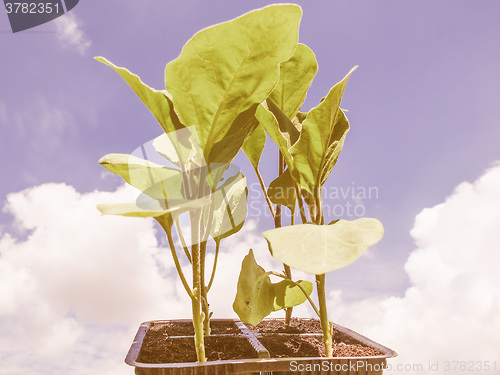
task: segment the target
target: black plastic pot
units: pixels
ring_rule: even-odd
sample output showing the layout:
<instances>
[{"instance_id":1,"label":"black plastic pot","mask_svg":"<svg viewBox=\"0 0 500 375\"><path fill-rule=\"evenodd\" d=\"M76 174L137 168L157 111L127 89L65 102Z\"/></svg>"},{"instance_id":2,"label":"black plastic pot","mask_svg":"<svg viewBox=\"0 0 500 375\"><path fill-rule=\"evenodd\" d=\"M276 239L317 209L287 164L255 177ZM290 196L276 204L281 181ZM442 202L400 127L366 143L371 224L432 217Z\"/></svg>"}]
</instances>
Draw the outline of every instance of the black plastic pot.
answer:
<instances>
[{"instance_id":1,"label":"black plastic pot","mask_svg":"<svg viewBox=\"0 0 500 375\"><path fill-rule=\"evenodd\" d=\"M374 375L382 374L388 358L397 356L396 352L344 327L334 324L334 329L342 333L352 343L359 343L377 350L381 355L366 357L313 357L291 358L270 358L269 352L258 339L266 334L258 334L251 332L241 321L229 319L216 319L212 321L234 321L242 333L230 335L212 335L217 337L230 336L240 336L249 342L255 351L254 358L233 360L210 361L203 363L194 362L184 363L163 363L159 364L141 363L137 361L145 336L151 324L169 322L190 322L190 320L160 321L151 321L143 323L140 327L125 360L128 365L135 367L135 375L165 375L258 374L299 374ZM176 336L169 338L183 340L190 336ZM317 333L299 335L322 336ZM288 334L273 334L277 335L290 335Z\"/></svg>"}]
</instances>

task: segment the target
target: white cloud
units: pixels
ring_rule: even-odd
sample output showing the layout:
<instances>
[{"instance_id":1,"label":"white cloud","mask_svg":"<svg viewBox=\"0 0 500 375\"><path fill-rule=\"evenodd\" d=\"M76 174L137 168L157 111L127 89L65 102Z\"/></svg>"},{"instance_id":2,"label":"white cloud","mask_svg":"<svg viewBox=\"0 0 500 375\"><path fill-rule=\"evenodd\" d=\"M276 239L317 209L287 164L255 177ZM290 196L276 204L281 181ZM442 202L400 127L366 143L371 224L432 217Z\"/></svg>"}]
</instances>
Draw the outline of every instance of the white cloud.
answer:
<instances>
[{"instance_id":1,"label":"white cloud","mask_svg":"<svg viewBox=\"0 0 500 375\"><path fill-rule=\"evenodd\" d=\"M97 191L80 195L73 187L63 184L46 184L8 195L4 211L13 215L13 233L0 233L0 349L2 355L2 370L10 374L130 374L131 369L122 362L141 320L187 318L191 316L190 301L177 277L169 250L158 243L153 221L113 216L101 216L96 207L97 203L130 202L137 198L137 191L129 186L123 186L113 193ZM239 233L223 241L215 281L209 296L212 311L216 317L236 317L232 306L242 259L252 247L258 261L265 269L280 270L280 265L270 257L265 241L256 230L256 222L249 221ZM208 253L207 269L211 269L214 254ZM186 275L189 281L189 264L185 261Z\"/></svg>"},{"instance_id":2,"label":"white cloud","mask_svg":"<svg viewBox=\"0 0 500 375\"><path fill-rule=\"evenodd\" d=\"M125 202L135 198L136 192L124 186L113 193L99 192L81 194L65 184L46 184L8 195L5 211L13 215L19 233L4 233L0 235L0 348L3 361L3 371L10 374L58 374L113 373L108 368L117 367L116 374L131 372L122 361L141 320L176 317L189 314L190 307L179 302L186 298L178 293L182 291L172 287L176 282L172 275L173 263L168 257L162 258L160 270L159 259L166 250L158 247L153 221L130 218L102 216L96 209L96 203L119 201Z\"/></svg>"},{"instance_id":3,"label":"white cloud","mask_svg":"<svg viewBox=\"0 0 500 375\"><path fill-rule=\"evenodd\" d=\"M177 277L169 250L158 243L153 221L113 216L102 216L96 208L97 203L130 202L138 196L135 189L124 185L113 193L97 191L80 195L73 187L63 184L46 184L8 195L4 211L13 215L13 232L0 234L0 352L4 353L2 369L10 374L129 374L132 370L122 363L140 321L191 317L190 301ZM258 261L267 269L279 269L279 265L270 258L264 239L256 232L256 224L250 220L238 234L222 242L216 279L209 295L212 310L217 317L236 317L232 305L242 260L250 248L254 249ZM211 269L214 253L208 253L207 269ZM189 264L184 260L183 264L189 281ZM31 361L25 362L28 354Z\"/></svg>"},{"instance_id":4,"label":"white cloud","mask_svg":"<svg viewBox=\"0 0 500 375\"><path fill-rule=\"evenodd\" d=\"M59 17L53 21L56 28L57 36L58 39L64 47L74 49L81 54L84 55L87 49L91 46L91 42L81 28L82 22L71 12Z\"/></svg>"},{"instance_id":5,"label":"white cloud","mask_svg":"<svg viewBox=\"0 0 500 375\"><path fill-rule=\"evenodd\" d=\"M0 346L4 372L11 374L129 374L132 370L122 363L139 323L144 320L190 317L190 303L176 275L169 251L157 242L153 221L139 219L101 216L95 208L98 202L127 202L136 198L136 191L124 186L112 193L96 192L81 194L65 184L46 184L7 196L6 210L14 216L18 233L0 233ZM330 318L398 351L399 357L388 362L392 365L423 365L413 371L393 371L397 373L442 374L447 361L499 361L498 354L500 327L500 277L496 269L500 259L498 249L500 221L500 165L488 171L474 183L463 183L441 204L421 212L416 218L412 233L417 247L409 258L405 267L412 284L404 296L344 303L340 291L331 291ZM209 297L215 317L235 317L231 307L243 256L253 247L258 263L268 270L282 268L268 254L267 246L253 222L249 221L241 232L223 241L217 275ZM295 309L297 316L311 315L311 310L305 305ZM438 361L440 371L427 371L429 362ZM308 277L296 271L296 278ZM214 256L208 255L209 266Z\"/></svg>"},{"instance_id":6,"label":"white cloud","mask_svg":"<svg viewBox=\"0 0 500 375\"><path fill-rule=\"evenodd\" d=\"M498 271L500 234L500 165L488 171L474 183L461 183L444 202L432 208L424 209L416 218L411 234L415 240L417 248L411 254L405 266L412 284L402 298L391 297L382 301L362 301L346 306L338 292L332 293L332 310L340 321L375 339L399 352L399 358L388 363L410 366L422 364L422 369L414 368L415 373L426 374L437 373L428 369L429 361L440 366L438 373L461 374L472 373L467 371L445 371L446 361L475 361L499 361L498 350L500 346L500 275ZM492 368L487 374L500 373L500 369L497 365L496 373Z\"/></svg>"}]
</instances>

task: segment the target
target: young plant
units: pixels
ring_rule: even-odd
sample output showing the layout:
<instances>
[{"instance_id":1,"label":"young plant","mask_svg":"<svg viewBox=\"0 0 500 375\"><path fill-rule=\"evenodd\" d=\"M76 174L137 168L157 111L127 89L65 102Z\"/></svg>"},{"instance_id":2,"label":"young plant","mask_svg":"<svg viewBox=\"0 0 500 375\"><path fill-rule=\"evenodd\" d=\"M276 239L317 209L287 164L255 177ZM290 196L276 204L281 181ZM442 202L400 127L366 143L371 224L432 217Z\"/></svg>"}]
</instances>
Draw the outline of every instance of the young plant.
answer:
<instances>
[{"instance_id":1,"label":"young plant","mask_svg":"<svg viewBox=\"0 0 500 375\"><path fill-rule=\"evenodd\" d=\"M293 282L291 268L284 263L284 273L273 272L267 273L257 265L251 251L243 263L238 286L238 293L233 305L234 309L242 320L251 324L257 324L272 311L286 309L285 325L289 326L291 318L293 306L299 305L307 300L313 289L312 283L303 280ZM297 116L318 68L314 53L307 46L299 43L290 59L280 64L280 79L267 101L280 109L280 116L285 116L291 120ZM280 181L290 179L289 173L285 171L286 164L281 150L278 156L278 178L266 189L259 167L260 157L266 141L266 133L265 126L276 126L269 123L270 117L264 109L268 104L264 103L257 111L257 116L259 124L252 134L245 142L242 147L254 169L274 220L275 229L282 226L282 205L291 210L292 225L296 206L295 199L286 195L278 185ZM268 274L284 279L277 283L272 283ZM299 133L288 131L288 137L294 137ZM294 188L289 181L290 188ZM277 203L275 208L272 203Z\"/></svg>"},{"instance_id":2,"label":"young plant","mask_svg":"<svg viewBox=\"0 0 500 375\"><path fill-rule=\"evenodd\" d=\"M319 308L315 305L309 296L311 292L305 281L291 282L289 268L282 274L271 271L267 272L255 263L252 250L243 262L238 285L238 291L233 307L242 320L255 325L272 311L308 300L321 320L326 357L332 355L332 334L333 326L328 319L325 280L325 273L347 266L355 261L370 246L380 241L383 235L383 226L377 219L361 218L353 221L335 220L326 225L323 211L322 188L336 163L349 128L349 123L340 103L349 77L354 69L342 80L334 86L318 106L305 113L298 112L317 68L315 57L307 47L299 45L293 57L288 61L281 64L281 75L280 82L271 95L257 110L256 115L262 127L276 144L283 160L280 164L279 174L266 191L263 180L261 184L271 211L276 213L272 203L290 208L292 225L284 227L279 226L262 234L268 242L271 255L287 266L315 275ZM250 151L244 143L243 148L260 176L255 161L261 148L254 145ZM288 283L287 288L278 288L278 284L271 283L269 275L282 276ZM295 208L298 204L302 224L295 225ZM250 139L258 140L266 137L257 138L255 130ZM287 301L287 295L289 301L279 305L276 301Z\"/></svg>"},{"instance_id":3,"label":"young plant","mask_svg":"<svg viewBox=\"0 0 500 375\"><path fill-rule=\"evenodd\" d=\"M165 78L166 90L159 91L146 86L139 77L101 57L95 58L112 68L123 78L157 119L165 133L153 142L154 150L165 159L161 164L129 155L119 154L106 155L99 161L103 166L143 192L136 203L99 205L101 213L135 217L154 217L165 231L179 277L191 300L197 357L200 362L205 362L204 335L210 332L208 292L213 281L221 240L239 230L246 215L246 192L245 179L241 173L229 173L229 163L258 126L257 111L275 88L280 78L280 64L290 58L296 48L301 9L294 5L273 5L246 14L231 21L208 28L196 34L184 47L179 57L166 65ZM173 229L177 231L185 257L191 265L193 278L191 285L184 275L173 234ZM215 259L208 284L205 276L207 244L210 238L215 242ZM189 214L190 245L183 234L186 230L180 223L179 216L183 213Z\"/></svg>"}]
</instances>

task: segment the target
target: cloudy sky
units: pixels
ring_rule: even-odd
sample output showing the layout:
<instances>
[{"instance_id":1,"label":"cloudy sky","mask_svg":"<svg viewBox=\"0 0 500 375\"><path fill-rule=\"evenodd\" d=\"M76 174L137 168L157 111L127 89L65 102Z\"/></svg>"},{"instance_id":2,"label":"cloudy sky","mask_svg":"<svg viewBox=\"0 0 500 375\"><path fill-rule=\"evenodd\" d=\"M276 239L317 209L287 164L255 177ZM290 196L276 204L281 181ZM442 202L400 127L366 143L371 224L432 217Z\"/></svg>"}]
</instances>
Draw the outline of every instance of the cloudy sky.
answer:
<instances>
[{"instance_id":1,"label":"cloudy sky","mask_svg":"<svg viewBox=\"0 0 500 375\"><path fill-rule=\"evenodd\" d=\"M358 213L377 218L385 225L385 238L354 264L329 276L331 319L353 328L396 350L401 356L389 363L408 366L398 373L436 373L428 369L429 360L445 372L446 361L497 361L497 369L484 374L500 373L500 279L496 267L500 259L500 30L498 1L441 0L321 1L298 1L303 10L299 41L313 48L320 66L303 109L311 109L354 65L360 65L350 79L342 105L349 110L351 129L338 163L326 187L326 203L337 218L354 219ZM109 174L96 162L102 155L113 152L129 153L161 133L161 128L135 95L112 70L92 59L100 55L138 74L147 85L163 90L164 65L178 56L184 43L198 30L271 3L267 1L238 2L229 0L168 2L123 0L119 2L80 2L71 13L33 29L12 35L6 13L0 11L0 152L2 171L0 190L0 342L1 374L133 374L123 359L139 324L144 320L187 317L191 311L181 285L177 281L166 245L153 221L101 216L95 207L97 203L133 201L136 193ZM230 317L239 264L251 246L259 262L268 268L274 267L260 233L272 224L262 201L251 207L245 229L225 242L212 300L215 316ZM269 183L275 173L276 150L266 147L264 177ZM243 155L234 161L248 177L251 198L257 196L253 174ZM313 312L302 306L297 312L308 317Z\"/></svg>"}]
</instances>

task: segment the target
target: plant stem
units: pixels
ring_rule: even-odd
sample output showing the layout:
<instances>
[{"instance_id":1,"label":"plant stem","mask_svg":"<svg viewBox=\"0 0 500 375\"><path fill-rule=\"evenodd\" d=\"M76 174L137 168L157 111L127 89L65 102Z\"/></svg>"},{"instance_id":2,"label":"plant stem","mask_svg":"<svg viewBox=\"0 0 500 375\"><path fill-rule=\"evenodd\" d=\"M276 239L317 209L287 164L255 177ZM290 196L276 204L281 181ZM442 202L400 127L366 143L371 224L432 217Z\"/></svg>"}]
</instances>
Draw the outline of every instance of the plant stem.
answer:
<instances>
[{"instance_id":1,"label":"plant stem","mask_svg":"<svg viewBox=\"0 0 500 375\"><path fill-rule=\"evenodd\" d=\"M201 232L201 220L202 214L200 210L198 210L193 213L190 212L191 220L191 226L192 244L191 249L192 257L193 291L192 304L193 324L195 332L195 346L198 362L205 362L206 360L204 342L203 328L204 314L201 308L202 302L202 291L201 268L201 250L200 246Z\"/></svg>"},{"instance_id":2,"label":"plant stem","mask_svg":"<svg viewBox=\"0 0 500 375\"><path fill-rule=\"evenodd\" d=\"M282 206L277 204L276 209L276 214L274 219L275 223L275 228L280 228L282 225ZM285 169L285 162L284 157L281 151L278 151L278 176L280 176L284 173ZM292 317L293 307L285 308L285 327L289 327ZM292 275L291 270L289 266L283 263L284 268L284 272L287 279L292 279Z\"/></svg>"},{"instance_id":3,"label":"plant stem","mask_svg":"<svg viewBox=\"0 0 500 375\"><path fill-rule=\"evenodd\" d=\"M203 327L204 335L210 335L210 323L209 318L210 318L208 301L207 290L205 283L205 262L206 248L207 242L203 241L200 245L200 276L201 298L201 304L204 317L203 322Z\"/></svg>"},{"instance_id":4,"label":"plant stem","mask_svg":"<svg viewBox=\"0 0 500 375\"><path fill-rule=\"evenodd\" d=\"M290 325L291 319L292 317L293 307L290 307L285 309L285 327L289 327ZM286 278L290 280L292 279L291 270L289 266L285 264L283 264L284 266L284 271Z\"/></svg>"},{"instance_id":5,"label":"plant stem","mask_svg":"<svg viewBox=\"0 0 500 375\"><path fill-rule=\"evenodd\" d=\"M323 204L321 194L321 187L318 187L314 189L314 199L316 211L315 223L319 225L323 225L324 223L323 208Z\"/></svg>"},{"instance_id":6,"label":"plant stem","mask_svg":"<svg viewBox=\"0 0 500 375\"><path fill-rule=\"evenodd\" d=\"M221 240L214 240L216 241L216 245L215 254L212 272L209 283L207 287L207 294L210 289L214 280L218 258L220 245Z\"/></svg>"},{"instance_id":7,"label":"plant stem","mask_svg":"<svg viewBox=\"0 0 500 375\"><path fill-rule=\"evenodd\" d=\"M177 272L186 291L191 298L193 298L194 294L187 282L181 267L180 264L176 251L172 236L170 230L168 230L164 227L160 221L160 223L166 232L169 245Z\"/></svg>"},{"instance_id":8,"label":"plant stem","mask_svg":"<svg viewBox=\"0 0 500 375\"><path fill-rule=\"evenodd\" d=\"M201 302L202 296L200 272L200 251L199 244L193 244L192 247L193 269L193 289L192 306L193 324L195 332L195 346L198 362L206 362L203 329L203 316L204 314L201 309Z\"/></svg>"},{"instance_id":9,"label":"plant stem","mask_svg":"<svg viewBox=\"0 0 500 375\"><path fill-rule=\"evenodd\" d=\"M300 195L300 190L297 184L295 182L294 184L294 188L295 186L296 193L299 209L300 214L302 222L302 223L306 223L307 222L307 218L305 212L304 206L301 194Z\"/></svg>"},{"instance_id":10,"label":"plant stem","mask_svg":"<svg viewBox=\"0 0 500 375\"><path fill-rule=\"evenodd\" d=\"M333 355L333 351L332 332L328 318L327 307L326 303L325 282L325 273L320 275L316 275L317 290L318 294L319 308L320 317L323 334L323 339L325 350L326 357L330 357Z\"/></svg>"},{"instance_id":11,"label":"plant stem","mask_svg":"<svg viewBox=\"0 0 500 375\"><path fill-rule=\"evenodd\" d=\"M263 192L270 211L273 217L273 219L276 215L276 213L268 195L266 189L265 184L261 175L260 172L257 167L254 167L255 172L258 178L261 188Z\"/></svg>"},{"instance_id":12,"label":"plant stem","mask_svg":"<svg viewBox=\"0 0 500 375\"><path fill-rule=\"evenodd\" d=\"M320 318L323 334L323 339L326 357L331 357L333 353L332 331L328 317L325 286L325 274L316 275L317 290L319 306ZM314 220L315 224L320 225L324 225L323 209L321 195L321 187L314 188L314 195L313 199L315 211Z\"/></svg>"},{"instance_id":13,"label":"plant stem","mask_svg":"<svg viewBox=\"0 0 500 375\"><path fill-rule=\"evenodd\" d=\"M176 225L179 238L185 254L188 259L191 264L192 262L191 256L190 254L183 235L182 230L179 219L177 216L175 220L175 225Z\"/></svg>"}]
</instances>

